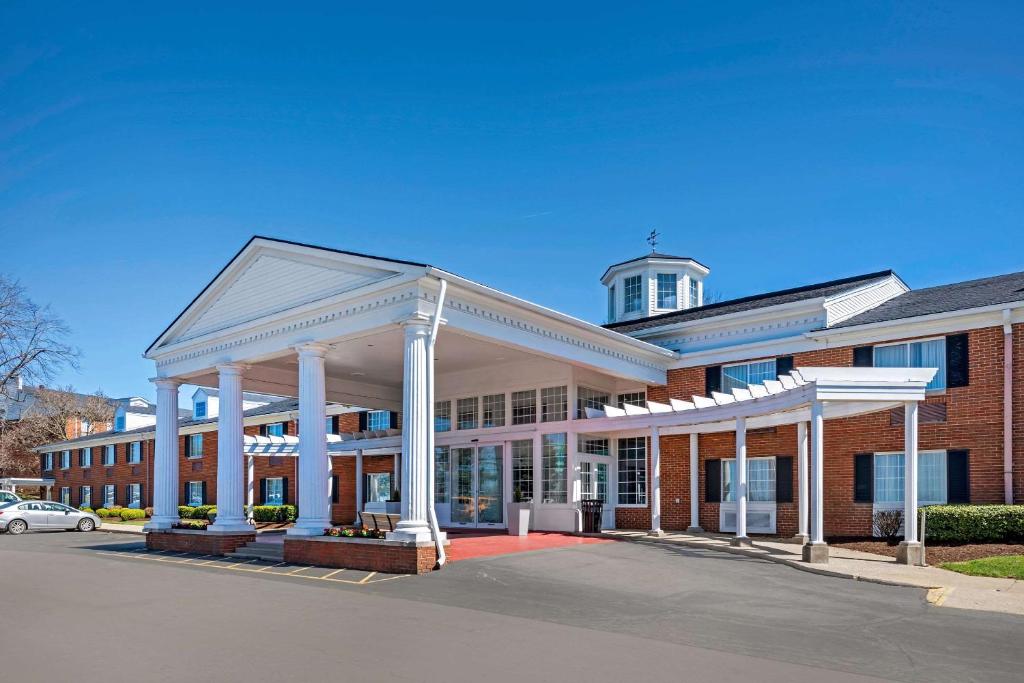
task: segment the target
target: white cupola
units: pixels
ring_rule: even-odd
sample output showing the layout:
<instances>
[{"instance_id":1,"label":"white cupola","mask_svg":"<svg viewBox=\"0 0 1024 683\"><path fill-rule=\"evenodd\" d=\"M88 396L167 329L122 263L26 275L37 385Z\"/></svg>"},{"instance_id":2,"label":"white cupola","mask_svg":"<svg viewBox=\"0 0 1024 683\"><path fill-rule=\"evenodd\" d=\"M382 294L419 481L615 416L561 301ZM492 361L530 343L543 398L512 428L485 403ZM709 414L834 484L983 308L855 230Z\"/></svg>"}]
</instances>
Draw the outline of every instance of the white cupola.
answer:
<instances>
[{"instance_id":1,"label":"white cupola","mask_svg":"<svg viewBox=\"0 0 1024 683\"><path fill-rule=\"evenodd\" d=\"M703 281L710 272L708 268L692 258L669 255L652 251L650 254L611 265L600 279L607 289L607 323L631 320L703 306Z\"/></svg>"}]
</instances>

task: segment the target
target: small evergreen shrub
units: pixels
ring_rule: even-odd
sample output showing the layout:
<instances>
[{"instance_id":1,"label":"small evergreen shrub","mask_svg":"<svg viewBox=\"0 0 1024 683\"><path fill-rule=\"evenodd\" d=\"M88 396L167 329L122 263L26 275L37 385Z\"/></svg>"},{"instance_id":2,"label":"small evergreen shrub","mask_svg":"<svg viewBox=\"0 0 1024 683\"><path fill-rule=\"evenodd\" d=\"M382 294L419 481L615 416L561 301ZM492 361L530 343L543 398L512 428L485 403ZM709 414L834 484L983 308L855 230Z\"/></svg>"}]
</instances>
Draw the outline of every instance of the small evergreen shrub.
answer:
<instances>
[{"instance_id":1,"label":"small evergreen shrub","mask_svg":"<svg viewBox=\"0 0 1024 683\"><path fill-rule=\"evenodd\" d=\"M926 506L926 540L935 542L960 543L1018 542L1024 541L1024 506L992 505L956 505Z\"/></svg>"},{"instance_id":2,"label":"small evergreen shrub","mask_svg":"<svg viewBox=\"0 0 1024 683\"><path fill-rule=\"evenodd\" d=\"M179 518L183 519L187 519L192 518L195 509L193 506L181 505L178 508L178 512Z\"/></svg>"},{"instance_id":3,"label":"small evergreen shrub","mask_svg":"<svg viewBox=\"0 0 1024 683\"><path fill-rule=\"evenodd\" d=\"M88 513L93 513L95 512L91 507L87 506L81 506L79 509L80 511Z\"/></svg>"},{"instance_id":4,"label":"small evergreen shrub","mask_svg":"<svg viewBox=\"0 0 1024 683\"><path fill-rule=\"evenodd\" d=\"M101 518L107 518L111 516L111 511L105 508L100 508L95 510L95 514Z\"/></svg>"},{"instance_id":5,"label":"small evergreen shrub","mask_svg":"<svg viewBox=\"0 0 1024 683\"><path fill-rule=\"evenodd\" d=\"M261 505L253 507L253 520L257 522L267 523L272 522L294 522L297 518L298 511L296 506L292 505Z\"/></svg>"},{"instance_id":6,"label":"small evergreen shrub","mask_svg":"<svg viewBox=\"0 0 1024 683\"><path fill-rule=\"evenodd\" d=\"M141 519L146 517L144 510L140 509L122 508L119 513L119 516L122 521L127 521Z\"/></svg>"}]
</instances>

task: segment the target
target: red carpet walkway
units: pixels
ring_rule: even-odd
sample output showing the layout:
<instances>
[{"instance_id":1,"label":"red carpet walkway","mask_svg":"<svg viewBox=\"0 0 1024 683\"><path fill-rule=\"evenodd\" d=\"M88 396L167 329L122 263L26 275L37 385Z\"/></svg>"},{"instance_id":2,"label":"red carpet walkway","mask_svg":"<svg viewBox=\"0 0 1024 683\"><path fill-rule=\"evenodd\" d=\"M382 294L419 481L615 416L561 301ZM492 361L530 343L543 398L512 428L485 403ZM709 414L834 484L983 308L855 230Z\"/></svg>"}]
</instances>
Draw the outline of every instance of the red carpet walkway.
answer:
<instances>
[{"instance_id":1,"label":"red carpet walkway","mask_svg":"<svg viewBox=\"0 0 1024 683\"><path fill-rule=\"evenodd\" d=\"M537 531L524 537L512 536L502 532L467 532L448 530L450 545L447 549L448 560L454 561L571 546L613 542L611 539L579 536L563 533Z\"/></svg>"}]
</instances>

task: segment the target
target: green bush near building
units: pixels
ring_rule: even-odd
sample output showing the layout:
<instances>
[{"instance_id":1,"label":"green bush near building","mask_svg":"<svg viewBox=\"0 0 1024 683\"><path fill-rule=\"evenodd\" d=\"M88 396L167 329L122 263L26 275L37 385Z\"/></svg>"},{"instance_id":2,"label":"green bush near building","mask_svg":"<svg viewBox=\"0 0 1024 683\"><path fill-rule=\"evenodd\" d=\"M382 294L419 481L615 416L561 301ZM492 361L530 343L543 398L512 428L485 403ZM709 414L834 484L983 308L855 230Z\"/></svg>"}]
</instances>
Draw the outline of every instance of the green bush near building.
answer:
<instances>
[{"instance_id":1,"label":"green bush near building","mask_svg":"<svg viewBox=\"0 0 1024 683\"><path fill-rule=\"evenodd\" d=\"M294 522L297 518L298 512L296 506L292 505L262 505L253 507L253 519L257 522L283 522L281 523Z\"/></svg>"},{"instance_id":2,"label":"green bush near building","mask_svg":"<svg viewBox=\"0 0 1024 683\"><path fill-rule=\"evenodd\" d=\"M998 505L940 505L926 507L926 541L945 543L968 543L1019 542L1024 541L1024 506Z\"/></svg>"},{"instance_id":3,"label":"green bush near building","mask_svg":"<svg viewBox=\"0 0 1024 683\"><path fill-rule=\"evenodd\" d=\"M120 512L119 516L122 521L126 521L142 519L146 517L145 510L140 509L123 508Z\"/></svg>"}]
</instances>

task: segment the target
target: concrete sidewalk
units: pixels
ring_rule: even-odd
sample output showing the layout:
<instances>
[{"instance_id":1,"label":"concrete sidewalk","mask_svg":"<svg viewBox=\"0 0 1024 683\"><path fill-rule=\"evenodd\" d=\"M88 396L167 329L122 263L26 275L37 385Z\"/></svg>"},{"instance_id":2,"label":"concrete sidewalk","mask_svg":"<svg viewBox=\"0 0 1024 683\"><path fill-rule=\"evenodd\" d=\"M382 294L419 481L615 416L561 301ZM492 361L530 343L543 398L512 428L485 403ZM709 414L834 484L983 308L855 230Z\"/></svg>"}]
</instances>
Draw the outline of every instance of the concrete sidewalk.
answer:
<instances>
[{"instance_id":1,"label":"concrete sidewalk","mask_svg":"<svg viewBox=\"0 0 1024 683\"><path fill-rule=\"evenodd\" d=\"M97 530L116 533L145 534L143 526L129 524L113 523L103 521Z\"/></svg>"},{"instance_id":2,"label":"concrete sidewalk","mask_svg":"<svg viewBox=\"0 0 1024 683\"><path fill-rule=\"evenodd\" d=\"M790 566L796 569L817 574L890 585L922 588L927 591L927 599L932 605L965 609L971 609L1024 615L1024 582L1012 579L973 577L934 567L908 566L896 563L895 558L842 548L829 547L830 559L826 565L804 563L799 545L782 541L755 539L753 547L746 548L730 546L731 535L717 534L693 534L670 532L660 537L649 536L645 531L605 531L604 536L641 543L681 545L755 557Z\"/></svg>"}]
</instances>

